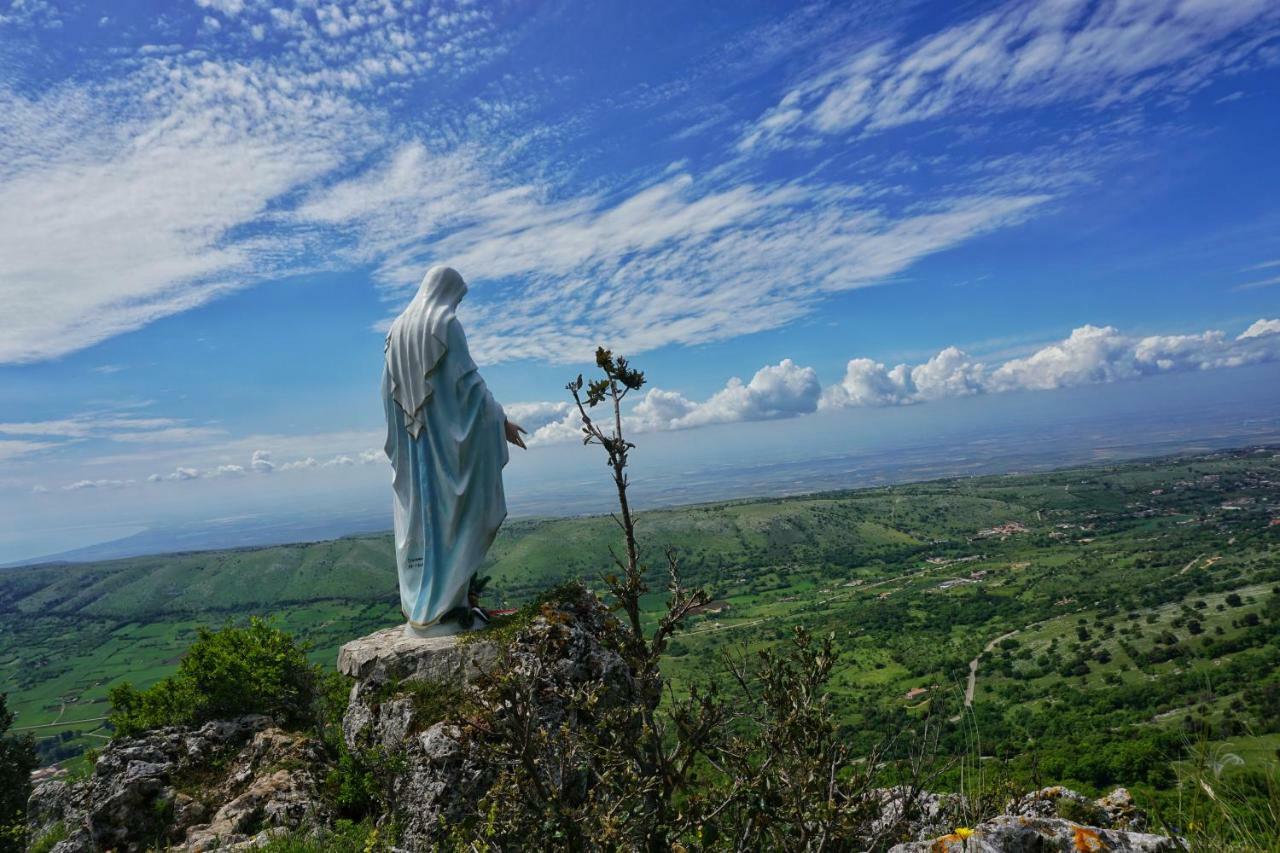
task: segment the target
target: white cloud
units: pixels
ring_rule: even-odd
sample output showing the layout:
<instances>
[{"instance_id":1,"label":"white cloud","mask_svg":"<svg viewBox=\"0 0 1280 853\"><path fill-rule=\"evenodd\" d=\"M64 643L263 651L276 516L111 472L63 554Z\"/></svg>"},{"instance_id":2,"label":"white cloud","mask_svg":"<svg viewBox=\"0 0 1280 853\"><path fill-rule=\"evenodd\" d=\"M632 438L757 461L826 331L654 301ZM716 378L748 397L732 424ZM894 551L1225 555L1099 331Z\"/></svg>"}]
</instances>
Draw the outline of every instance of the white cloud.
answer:
<instances>
[{"instance_id":1,"label":"white cloud","mask_svg":"<svg viewBox=\"0 0 1280 853\"><path fill-rule=\"evenodd\" d=\"M1280 277L1279 275L1238 285L1232 288L1234 291L1243 291L1252 290L1275 286L1280 283Z\"/></svg>"},{"instance_id":2,"label":"white cloud","mask_svg":"<svg viewBox=\"0 0 1280 853\"><path fill-rule=\"evenodd\" d=\"M503 407L507 418L523 427L531 434L535 433L549 424L562 420L571 407L571 403L567 402L521 402L505 404Z\"/></svg>"},{"instance_id":3,"label":"white cloud","mask_svg":"<svg viewBox=\"0 0 1280 853\"><path fill-rule=\"evenodd\" d=\"M317 467L320 463L313 457L305 457L305 458L288 462L278 467L280 471L287 471L302 470Z\"/></svg>"},{"instance_id":4,"label":"white cloud","mask_svg":"<svg viewBox=\"0 0 1280 853\"><path fill-rule=\"evenodd\" d=\"M64 490L71 491L76 491L88 489L116 489L135 484L135 480L104 479L90 480L85 479L69 484L63 487Z\"/></svg>"},{"instance_id":5,"label":"white cloud","mask_svg":"<svg viewBox=\"0 0 1280 853\"><path fill-rule=\"evenodd\" d=\"M345 467L354 465L355 461L349 456L344 454L332 458L322 463L321 467L329 468L330 467Z\"/></svg>"},{"instance_id":6,"label":"white cloud","mask_svg":"<svg viewBox=\"0 0 1280 853\"><path fill-rule=\"evenodd\" d=\"M251 457L250 465L250 469L257 472L265 473L269 473L276 467L272 461L272 452L265 450L254 450Z\"/></svg>"},{"instance_id":7,"label":"white cloud","mask_svg":"<svg viewBox=\"0 0 1280 853\"><path fill-rule=\"evenodd\" d=\"M486 179L466 156L434 156L420 143L408 143L383 164L314 195L297 211L300 220L345 226L355 233L352 251L365 260L381 259L378 278L391 288L413 284L430 261L446 259L479 287L464 306L473 353L485 363L522 358L563 361L587 358L600 340L633 354L667 344L694 344L782 326L810 312L831 293L880 283L925 256L1026 217L1047 195L988 192L939 197L927 205L894 210L859 187L815 184L739 182L729 186L683 174L665 175L660 182L619 195L581 195L549 200L547 187L500 185ZM509 285L512 291L483 287L490 283Z\"/></svg>"},{"instance_id":8,"label":"white cloud","mask_svg":"<svg viewBox=\"0 0 1280 853\"><path fill-rule=\"evenodd\" d=\"M1182 93L1196 88L1215 75L1231 71L1249 61L1277 32L1280 8L1267 0L1149 0L1096 4L1078 0L1046 2L1006 2L999 9L907 43L886 40L860 49L839 64L813 72L747 128L738 144L743 150L804 140L806 136L854 131L872 132L948 114L1001 110L1059 102L1099 106L1155 94Z\"/></svg>"},{"instance_id":9,"label":"white cloud","mask_svg":"<svg viewBox=\"0 0 1280 853\"><path fill-rule=\"evenodd\" d=\"M631 410L629 419L639 430L669 429L696 411L700 405L678 393L654 387L646 391L641 399ZM733 380L740 384L740 380Z\"/></svg>"},{"instance_id":10,"label":"white cloud","mask_svg":"<svg viewBox=\"0 0 1280 853\"><path fill-rule=\"evenodd\" d=\"M16 422L0 422L0 436L9 435L41 438L39 442L11 443L10 455L31 452L48 447L64 447L95 439L127 444L160 446L167 445L179 446L203 444L226 435L225 429L185 425L185 421L161 417L139 417L116 409L78 414L68 417L38 421ZM5 454L0 450L0 460Z\"/></svg>"},{"instance_id":11,"label":"white cloud","mask_svg":"<svg viewBox=\"0 0 1280 853\"><path fill-rule=\"evenodd\" d=\"M821 394L821 387L816 372L810 367L800 367L789 359L784 359L778 365L762 367L746 385L736 377L730 379L726 387L705 401L670 422L670 428L685 428L717 423L766 420L791 417L816 411Z\"/></svg>"},{"instance_id":12,"label":"white cloud","mask_svg":"<svg viewBox=\"0 0 1280 853\"><path fill-rule=\"evenodd\" d=\"M234 464L224 464L219 466L211 472L210 476L242 476L246 473L246 469L242 466Z\"/></svg>"},{"instance_id":13,"label":"white cloud","mask_svg":"<svg viewBox=\"0 0 1280 853\"><path fill-rule=\"evenodd\" d=\"M583 424L576 408L571 408L566 407L560 419L551 421L536 429L530 429L530 435L525 442L529 446L558 443L576 440L581 441L584 435L582 431ZM556 405L547 402L547 406Z\"/></svg>"},{"instance_id":14,"label":"white cloud","mask_svg":"<svg viewBox=\"0 0 1280 853\"><path fill-rule=\"evenodd\" d=\"M1217 369L1280 360L1280 320L1258 320L1234 340L1218 330L1186 335L1125 336L1112 327L1081 326L1061 341L1046 345L1029 355L994 364L983 363L956 347L946 347L920 365L901 364L891 367L868 358L851 358L841 380L824 388L813 368L800 366L789 359L760 369L746 384L736 377L705 400L695 401L677 392L652 387L624 412L624 428L636 433L693 428L706 425L798 417L822 409L911 405L940 399L1023 390L1043 390L1134 379L1153 374ZM582 439L578 412L561 403L519 404L563 416L547 422L532 433L531 446Z\"/></svg>"},{"instance_id":15,"label":"white cloud","mask_svg":"<svg viewBox=\"0 0 1280 853\"><path fill-rule=\"evenodd\" d=\"M229 17L233 17L239 14L244 9L245 5L244 0L196 0L197 5L203 8L216 10Z\"/></svg>"},{"instance_id":16,"label":"white cloud","mask_svg":"<svg viewBox=\"0 0 1280 853\"><path fill-rule=\"evenodd\" d=\"M379 89L429 73L437 78L480 63L488 54L478 41L490 28L485 10L462 10L451 17L363 0L349 5L344 20L360 18L362 29L336 41L311 24L301 9L277 15L255 5L253 13L266 18L247 27L206 28L201 48L120 48L116 64L81 75L91 82L53 86L43 91L12 87L0 76L0 222L0 289L6 308L0 320L0 363L21 363L57 357L264 280L310 269L306 243L316 235L290 226L282 215L293 195L347 167L354 153L376 149L386 125ZM250 14L243 0L201 0L227 17ZM279 34L269 50L244 51L242 39L266 37L268 22Z\"/></svg>"},{"instance_id":17,"label":"white cloud","mask_svg":"<svg viewBox=\"0 0 1280 853\"><path fill-rule=\"evenodd\" d=\"M1280 319L1259 319L1249 326L1237 339L1240 340L1276 334L1280 334Z\"/></svg>"},{"instance_id":18,"label":"white cloud","mask_svg":"<svg viewBox=\"0 0 1280 853\"><path fill-rule=\"evenodd\" d=\"M195 468L184 466L179 466L173 471L167 474L152 474L147 477L148 482L183 481L198 479L202 476L201 471Z\"/></svg>"},{"instance_id":19,"label":"white cloud","mask_svg":"<svg viewBox=\"0 0 1280 853\"><path fill-rule=\"evenodd\" d=\"M48 442L21 440L0 440L0 461L6 461L37 452L49 448L59 446L54 442Z\"/></svg>"},{"instance_id":20,"label":"white cloud","mask_svg":"<svg viewBox=\"0 0 1280 853\"><path fill-rule=\"evenodd\" d=\"M177 443L193 443L205 441L225 435L226 431L220 428L204 427L172 427L170 428L130 432L115 432L108 437L113 441L132 443L149 443L154 442Z\"/></svg>"},{"instance_id":21,"label":"white cloud","mask_svg":"<svg viewBox=\"0 0 1280 853\"><path fill-rule=\"evenodd\" d=\"M678 393L654 387L647 390L624 414L624 429L636 432L683 429L713 424L786 418L815 411L821 396L821 387L816 373L812 368L798 366L788 358L778 364L762 367L747 384L737 377L731 378L724 388L702 402L694 402ZM560 417L531 430L530 446L583 439L582 424L578 410L568 404L548 403L519 404L527 408L539 407L550 415L559 413ZM608 419L606 411L599 416Z\"/></svg>"},{"instance_id":22,"label":"white cloud","mask_svg":"<svg viewBox=\"0 0 1280 853\"><path fill-rule=\"evenodd\" d=\"M0 423L0 434L19 435L32 435L67 438L107 437L115 438L120 435L140 432L144 433L167 430L176 426L182 422L168 418L141 418L130 416L123 416L113 412L80 413L67 418L39 421Z\"/></svg>"},{"instance_id":23,"label":"white cloud","mask_svg":"<svg viewBox=\"0 0 1280 853\"><path fill-rule=\"evenodd\" d=\"M1105 382L1136 377L1139 373L1133 351L1133 343L1111 327L1098 327L1088 325L1076 328L1066 340L1046 347L1025 358L1011 360L995 369L986 384L994 390L1032 389L1041 390L1097 382Z\"/></svg>"},{"instance_id":24,"label":"white cloud","mask_svg":"<svg viewBox=\"0 0 1280 853\"><path fill-rule=\"evenodd\" d=\"M1046 390L1088 384L1129 380L1159 373L1210 370L1278 360L1280 356L1280 337L1270 337L1280 331L1280 321L1259 320L1234 340L1214 329L1199 334L1134 337L1122 334L1113 327L1081 326L1064 340L1041 348L1030 355L990 366L976 360L955 347L948 347L922 365L900 364L892 368L865 358L850 360L842 381L824 390L823 408L912 404L940 398L1021 390Z\"/></svg>"}]
</instances>

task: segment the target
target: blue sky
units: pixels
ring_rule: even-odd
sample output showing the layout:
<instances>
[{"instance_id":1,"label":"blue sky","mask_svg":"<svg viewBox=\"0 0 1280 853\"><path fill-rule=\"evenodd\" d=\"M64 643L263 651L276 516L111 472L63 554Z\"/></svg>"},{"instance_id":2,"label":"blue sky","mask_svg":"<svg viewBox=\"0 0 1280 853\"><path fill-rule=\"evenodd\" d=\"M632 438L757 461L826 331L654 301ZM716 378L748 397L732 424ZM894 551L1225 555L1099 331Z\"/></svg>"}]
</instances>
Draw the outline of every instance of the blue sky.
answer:
<instances>
[{"instance_id":1,"label":"blue sky","mask_svg":"<svg viewBox=\"0 0 1280 853\"><path fill-rule=\"evenodd\" d=\"M1254 365L1280 360L1280 7L1265 0L1141 0L1126 2L825 4L277 2L255 0L90 4L0 0L0 507L0 560L50 552L167 520L250 514L300 495L372 493L383 476L376 395L383 330L433 262L453 264L472 284L462 318L494 395L536 435L524 464L541 485L575 449L562 387L601 342L638 357L653 385L629 416L653 444L713 442L727 425L779 420L796 448L837 421L853 436L884 407L924 411L960 397L991 404L997 395L1037 393L1045 406L1070 387L1115 383L1140 400L1161 373L1185 382L1192 408L1197 374L1274 399Z\"/></svg>"}]
</instances>

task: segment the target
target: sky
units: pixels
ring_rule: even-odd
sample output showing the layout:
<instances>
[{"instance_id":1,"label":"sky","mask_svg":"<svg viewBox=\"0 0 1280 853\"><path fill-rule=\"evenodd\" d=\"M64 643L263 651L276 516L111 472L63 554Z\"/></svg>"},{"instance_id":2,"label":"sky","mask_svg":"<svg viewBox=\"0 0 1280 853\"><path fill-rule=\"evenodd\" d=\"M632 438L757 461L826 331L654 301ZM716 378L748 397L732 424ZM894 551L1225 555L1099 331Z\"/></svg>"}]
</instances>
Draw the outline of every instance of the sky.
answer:
<instances>
[{"instance_id":1,"label":"sky","mask_svg":"<svg viewBox=\"0 0 1280 853\"><path fill-rule=\"evenodd\" d=\"M944 433L952 411L997 430L1013 410L1097 415L1184 410L1280 402L1280 6L1269 0L1159 0L956 3L421 3L404 0L211 0L93 3L0 0L0 518L0 563L68 550L163 525L253 517L273 511L379 510L387 475L377 391L385 330L433 263L455 266L472 287L459 315L490 390L533 437L507 470L512 502L548 513L588 470L564 389L601 344L633 357L650 381L627 410L627 425L672 472L835 454L894 423Z\"/></svg>"}]
</instances>

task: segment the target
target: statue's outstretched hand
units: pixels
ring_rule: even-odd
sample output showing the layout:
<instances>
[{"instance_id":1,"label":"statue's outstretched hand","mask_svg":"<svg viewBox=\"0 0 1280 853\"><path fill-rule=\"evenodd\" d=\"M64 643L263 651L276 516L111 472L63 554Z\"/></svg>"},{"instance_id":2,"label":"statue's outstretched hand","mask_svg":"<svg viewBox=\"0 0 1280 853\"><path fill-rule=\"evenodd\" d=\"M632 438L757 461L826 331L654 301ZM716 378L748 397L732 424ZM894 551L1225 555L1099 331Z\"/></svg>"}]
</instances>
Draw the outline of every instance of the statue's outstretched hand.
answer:
<instances>
[{"instance_id":1,"label":"statue's outstretched hand","mask_svg":"<svg viewBox=\"0 0 1280 853\"><path fill-rule=\"evenodd\" d=\"M507 441L523 449L527 449L525 442L521 437L522 433L527 434L526 429L511 421L506 419L505 424L505 436Z\"/></svg>"}]
</instances>

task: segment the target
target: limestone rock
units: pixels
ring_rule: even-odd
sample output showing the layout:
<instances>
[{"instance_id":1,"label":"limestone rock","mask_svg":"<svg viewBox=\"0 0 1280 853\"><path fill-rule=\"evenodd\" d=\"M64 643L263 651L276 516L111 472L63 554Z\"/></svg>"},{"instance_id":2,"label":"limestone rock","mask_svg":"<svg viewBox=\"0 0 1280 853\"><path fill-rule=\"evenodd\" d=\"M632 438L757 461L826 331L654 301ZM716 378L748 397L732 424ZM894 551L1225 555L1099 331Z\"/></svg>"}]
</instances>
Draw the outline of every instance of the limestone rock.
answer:
<instances>
[{"instance_id":1,"label":"limestone rock","mask_svg":"<svg viewBox=\"0 0 1280 853\"><path fill-rule=\"evenodd\" d=\"M367 685L409 680L462 683L471 679L496 661L497 649L491 644L470 639L466 642L459 642L457 637L411 638L404 635L402 625L382 630L345 644L339 651L337 666L340 673Z\"/></svg>"},{"instance_id":2,"label":"limestone rock","mask_svg":"<svg viewBox=\"0 0 1280 853\"><path fill-rule=\"evenodd\" d=\"M869 845L889 839L911 838L916 839L930 838L943 834L958 823L964 804L963 798L956 794L937 794L904 786L878 789L871 792L879 810L879 816L872 821L863 841Z\"/></svg>"},{"instance_id":3,"label":"limestone rock","mask_svg":"<svg viewBox=\"0 0 1280 853\"><path fill-rule=\"evenodd\" d=\"M230 749L238 748L255 733L271 725L269 717L247 716L231 721L211 722L195 730L179 727L162 728L139 737L115 740L102 751L89 778L74 782L50 781L35 788L28 804L29 833L33 838L43 834L59 821L67 827L68 837L53 848L58 853L74 853L104 849L136 851L152 848L158 840L177 840L183 828L172 821L179 812L178 793L173 785L182 775ZM185 801L180 812L185 818L194 814Z\"/></svg>"},{"instance_id":4,"label":"limestone rock","mask_svg":"<svg viewBox=\"0 0 1280 853\"><path fill-rule=\"evenodd\" d=\"M53 848L56 853L88 853L99 850L142 851L167 843L201 850L247 842L264 829L287 828L323 823L327 818L320 796L320 783L327 765L323 751L313 739L275 729L269 717L253 715L227 721L213 721L197 728L170 727L110 743L102 752L89 778L70 783L54 779L35 788L28 805L28 827L31 839L41 837L60 821L66 827L67 837ZM228 758L227 771L218 770Z\"/></svg>"},{"instance_id":5,"label":"limestone rock","mask_svg":"<svg viewBox=\"0 0 1280 853\"><path fill-rule=\"evenodd\" d=\"M193 852L249 843L263 830L277 830L324 825L329 817L321 796L321 786L327 762L322 747L312 738L272 728L260 732L237 755L221 785L207 795L210 803L221 803L207 823L190 827L184 845Z\"/></svg>"},{"instance_id":6,"label":"limestone rock","mask_svg":"<svg viewBox=\"0 0 1280 853\"><path fill-rule=\"evenodd\" d=\"M1033 792L1009 802L1005 808L1005 813L1014 816L1060 818L1091 826L1111 827L1110 815L1092 799L1063 786L1051 786Z\"/></svg>"},{"instance_id":7,"label":"limestone rock","mask_svg":"<svg viewBox=\"0 0 1280 853\"><path fill-rule=\"evenodd\" d=\"M1137 808L1129 791L1124 788L1118 788L1101 798L1094 800L1063 786L1050 786L1009 802L1004 810L1007 815L1062 818L1086 825L1140 832L1146 831L1149 823L1147 815Z\"/></svg>"},{"instance_id":8,"label":"limestone rock","mask_svg":"<svg viewBox=\"0 0 1280 853\"><path fill-rule=\"evenodd\" d=\"M1149 820L1146 814L1137 808L1130 793L1126 788L1120 787L1094 802L1106 813L1108 820L1108 825L1115 828L1138 832L1145 832L1149 825Z\"/></svg>"},{"instance_id":9,"label":"limestone rock","mask_svg":"<svg viewBox=\"0 0 1280 853\"><path fill-rule=\"evenodd\" d=\"M935 839L902 843L891 848L889 853L1020 853L1060 851L1064 853L1091 853L1096 850L1114 853L1179 853L1188 849L1180 839L1142 833L1084 826L1059 818L1010 815L1002 815L977 826L967 836L953 832Z\"/></svg>"},{"instance_id":10,"label":"limestone rock","mask_svg":"<svg viewBox=\"0 0 1280 853\"><path fill-rule=\"evenodd\" d=\"M353 752L372 751L374 755L394 756L385 823L396 825L400 845L407 849L430 849L442 841L441 832L475 807L501 770L480 748L480 735L467 721L441 715L432 698L433 685L454 693L444 705L460 700L475 701L494 686L484 676L501 663L505 678L528 687L539 699L536 711L538 725L553 730L568 716L561 696L584 685L599 686L601 703L629 701L635 686L627 662L603 641L612 616L598 599L585 593L576 599L558 602L544 615L534 619L500 648L482 637L419 639L405 639L398 626L347 644L339 655L339 670L356 679L343 722L344 739Z\"/></svg>"}]
</instances>

